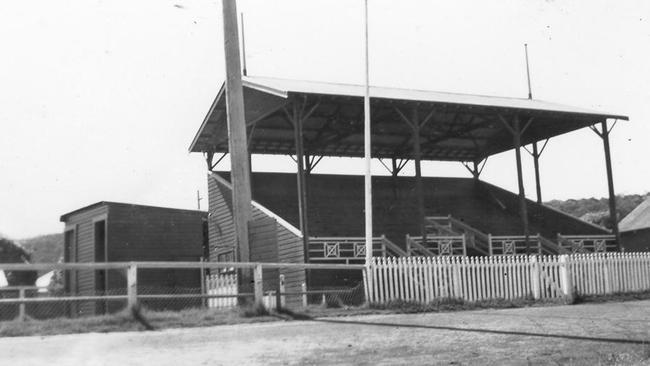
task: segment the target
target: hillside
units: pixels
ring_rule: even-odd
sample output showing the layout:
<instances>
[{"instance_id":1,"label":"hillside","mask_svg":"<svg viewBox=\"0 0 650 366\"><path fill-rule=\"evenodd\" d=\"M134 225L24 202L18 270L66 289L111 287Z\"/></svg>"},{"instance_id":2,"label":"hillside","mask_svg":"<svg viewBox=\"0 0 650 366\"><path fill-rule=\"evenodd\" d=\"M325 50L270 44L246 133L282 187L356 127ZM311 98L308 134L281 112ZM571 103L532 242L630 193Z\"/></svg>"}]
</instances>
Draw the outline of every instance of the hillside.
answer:
<instances>
[{"instance_id":1,"label":"hillside","mask_svg":"<svg viewBox=\"0 0 650 366\"><path fill-rule=\"evenodd\" d=\"M43 235L27 239L16 240L17 243L31 253L31 261L34 263L56 263L63 257L63 236L60 232L55 234L51 234Z\"/></svg>"},{"instance_id":2,"label":"hillside","mask_svg":"<svg viewBox=\"0 0 650 366\"><path fill-rule=\"evenodd\" d=\"M544 204L589 222L612 229L612 225L609 221L609 204L607 198L587 198L583 199L553 200L544 203ZM616 197L618 217L619 221L628 214L648 196L648 194L643 195L633 194L631 195L619 195Z\"/></svg>"}]
</instances>

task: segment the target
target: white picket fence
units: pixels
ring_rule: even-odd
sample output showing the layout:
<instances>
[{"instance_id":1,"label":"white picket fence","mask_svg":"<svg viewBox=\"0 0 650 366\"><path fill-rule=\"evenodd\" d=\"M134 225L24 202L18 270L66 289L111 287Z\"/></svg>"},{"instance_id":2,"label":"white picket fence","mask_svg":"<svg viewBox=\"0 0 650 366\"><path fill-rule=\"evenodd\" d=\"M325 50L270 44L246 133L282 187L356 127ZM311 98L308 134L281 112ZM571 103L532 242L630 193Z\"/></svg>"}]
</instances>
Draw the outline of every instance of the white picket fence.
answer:
<instances>
[{"instance_id":1,"label":"white picket fence","mask_svg":"<svg viewBox=\"0 0 650 366\"><path fill-rule=\"evenodd\" d=\"M214 274L206 276L206 290L208 295L237 295L238 293L237 274ZM208 308L229 308L237 306L237 297L233 296L232 297L208 298Z\"/></svg>"},{"instance_id":2,"label":"white picket fence","mask_svg":"<svg viewBox=\"0 0 650 366\"><path fill-rule=\"evenodd\" d=\"M366 276L366 284L371 283L370 287L366 286L366 295L371 303L385 303L399 300L413 302L426 303L443 298L457 298L472 302L493 299L506 299L510 300L527 297L538 299L547 299L567 297L577 294L588 295L650 290L650 253L599 253L588 254L553 256L503 256L481 257L407 257L389 258L375 257L371 263L369 275Z\"/></svg>"},{"instance_id":3,"label":"white picket fence","mask_svg":"<svg viewBox=\"0 0 650 366\"><path fill-rule=\"evenodd\" d=\"M237 297L238 293L238 280L236 274L213 274L205 277L205 282L206 290L208 295L213 295L228 296L226 297L208 298L208 307L218 309L230 308L237 307L238 303ZM276 309L276 296L274 291L271 291L264 294L263 301L264 306L268 309ZM284 285L284 281L283 277L281 274L281 289Z\"/></svg>"},{"instance_id":4,"label":"white picket fence","mask_svg":"<svg viewBox=\"0 0 650 366\"><path fill-rule=\"evenodd\" d=\"M580 254L572 255L569 262L572 281L577 294L584 295L601 295L615 293L623 293L645 291L650 290L650 253L642 252L638 253L612 253Z\"/></svg>"}]
</instances>

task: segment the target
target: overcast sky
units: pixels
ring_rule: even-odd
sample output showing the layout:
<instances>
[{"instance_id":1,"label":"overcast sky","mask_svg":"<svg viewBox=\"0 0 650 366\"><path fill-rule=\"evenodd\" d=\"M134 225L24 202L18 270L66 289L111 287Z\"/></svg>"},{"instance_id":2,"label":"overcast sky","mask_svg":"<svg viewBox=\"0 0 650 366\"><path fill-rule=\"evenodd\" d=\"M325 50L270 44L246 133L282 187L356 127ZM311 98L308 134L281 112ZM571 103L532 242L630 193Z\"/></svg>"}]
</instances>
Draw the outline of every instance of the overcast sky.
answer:
<instances>
[{"instance_id":1,"label":"overcast sky","mask_svg":"<svg viewBox=\"0 0 650 366\"><path fill-rule=\"evenodd\" d=\"M71 0L57 3L50 0L25 0L4 3L0 21L0 232L15 239L62 230L59 215L97 201L106 200L184 208L196 208L196 189L206 198L205 162L201 156L186 151L219 88L224 75L220 0ZM369 0L371 84L387 86L518 97L527 96L523 43L529 43L534 98L631 116L631 121L618 123L611 137L616 193L643 193L650 190L650 164L645 163L650 152L650 23L650 1L544 1L540 0L498 1L405 1ZM362 83L362 0L292 1L240 0L238 9L244 12L249 75L351 83ZM604 197L607 191L602 141L587 129L551 140L541 160L543 199L561 198ZM490 159L481 178L511 190L516 190L515 158L511 151ZM253 159L253 170L296 170L288 156ZM460 164L424 163L425 175L469 176ZM534 199L532 159L525 155L526 194ZM339 159L322 162L315 172L328 173L341 172ZM353 160L344 172L362 174L362 163ZM386 174L380 164L374 166L376 174Z\"/></svg>"}]
</instances>

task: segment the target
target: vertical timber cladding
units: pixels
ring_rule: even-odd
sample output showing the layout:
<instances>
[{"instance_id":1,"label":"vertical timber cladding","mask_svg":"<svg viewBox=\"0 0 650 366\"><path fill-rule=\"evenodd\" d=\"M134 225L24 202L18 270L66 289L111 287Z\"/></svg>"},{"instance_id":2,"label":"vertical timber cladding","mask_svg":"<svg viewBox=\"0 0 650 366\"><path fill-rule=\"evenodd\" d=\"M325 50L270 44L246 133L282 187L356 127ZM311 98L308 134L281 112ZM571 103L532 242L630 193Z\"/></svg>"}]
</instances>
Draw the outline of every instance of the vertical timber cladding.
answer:
<instances>
[{"instance_id":1,"label":"vertical timber cladding","mask_svg":"<svg viewBox=\"0 0 650 366\"><path fill-rule=\"evenodd\" d=\"M279 262L278 251L277 222L273 217L263 217L249 221L249 237L250 259L253 262ZM265 292L277 289L278 285L279 273L279 269L263 269L263 289Z\"/></svg>"},{"instance_id":2,"label":"vertical timber cladding","mask_svg":"<svg viewBox=\"0 0 650 366\"><path fill-rule=\"evenodd\" d=\"M112 203L110 207L108 224L109 238L109 261L176 261L199 262L203 254L203 220L207 213L201 211ZM166 294L175 292L190 293L199 293L201 288L201 271L197 269L138 269L138 292L144 294ZM148 300L145 305L150 308L165 310L177 310L188 307L201 305L199 299L185 299L176 301ZM114 275L109 277L109 288L122 292L126 289L125 271L120 270Z\"/></svg>"},{"instance_id":3,"label":"vertical timber cladding","mask_svg":"<svg viewBox=\"0 0 650 366\"><path fill-rule=\"evenodd\" d=\"M209 173L208 178L208 184L209 216L208 221L209 229L210 261L217 261L220 255L235 252L235 236L232 209L232 193L230 183L215 173ZM266 238L265 245L275 245L277 249L273 250L251 251L261 254L259 262L304 263L304 254L302 238L298 229L292 226L262 206L253 201L253 225L262 227L264 222L268 226L271 218L275 223L276 241ZM305 271L300 269L291 269L281 268L278 273L285 275L285 292L300 292L302 284L306 282ZM298 303L302 300L297 296L290 296L286 298L287 304ZM265 289L268 284L265 280ZM266 277L266 272L262 275Z\"/></svg>"},{"instance_id":4,"label":"vertical timber cladding","mask_svg":"<svg viewBox=\"0 0 650 366\"><path fill-rule=\"evenodd\" d=\"M92 263L95 259L95 220L101 218L105 219L108 212L108 206L101 206L90 209L80 211L70 215L65 220L66 227L70 228L75 227L77 231L74 235L76 236L76 240L72 241L71 256L72 261L78 263ZM83 296L88 296L95 295L96 282L95 279L95 271L91 270L79 270L71 273L70 277L73 283L70 287L74 295ZM96 311L94 302L82 302L73 306L75 315L94 315Z\"/></svg>"}]
</instances>

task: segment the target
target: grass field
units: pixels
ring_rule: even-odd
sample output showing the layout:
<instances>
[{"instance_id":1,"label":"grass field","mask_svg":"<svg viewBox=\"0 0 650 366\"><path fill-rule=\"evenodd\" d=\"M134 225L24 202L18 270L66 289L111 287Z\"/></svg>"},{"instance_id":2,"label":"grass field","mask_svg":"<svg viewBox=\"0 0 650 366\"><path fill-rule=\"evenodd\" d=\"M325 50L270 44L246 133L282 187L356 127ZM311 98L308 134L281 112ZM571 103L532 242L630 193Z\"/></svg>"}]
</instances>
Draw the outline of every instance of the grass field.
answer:
<instances>
[{"instance_id":1,"label":"grass field","mask_svg":"<svg viewBox=\"0 0 650 366\"><path fill-rule=\"evenodd\" d=\"M293 320L307 320L316 318L367 315L379 315L463 311L482 309L500 309L565 305L563 300L536 301L530 297L516 300L493 300L470 303L455 299L444 299L426 304L399 301L386 304L356 307L330 307L315 305L302 308L270 312L260 309L251 308L237 309L190 309L166 312L142 310L134 314L126 311L111 315L74 318L75 319L61 318L42 320L29 319L24 322L14 321L0 322L0 337L67 334L95 332L99 333L133 331L141 331L177 328L206 327L220 325ZM603 296L576 297L574 304L630 301L650 299L650 291L630 294L615 294Z\"/></svg>"},{"instance_id":2,"label":"grass field","mask_svg":"<svg viewBox=\"0 0 650 366\"><path fill-rule=\"evenodd\" d=\"M508 309L486 309L452 312L401 314L384 314L315 318L306 320L227 325L213 327L170 329L152 332L123 332L74 334L38 337L12 337L0 339L0 363L14 366L47 364L66 365L154 365L158 366L199 365L490 365L646 365L650 363L650 329L647 325L650 321L650 301L630 301L558 306L542 306Z\"/></svg>"}]
</instances>

